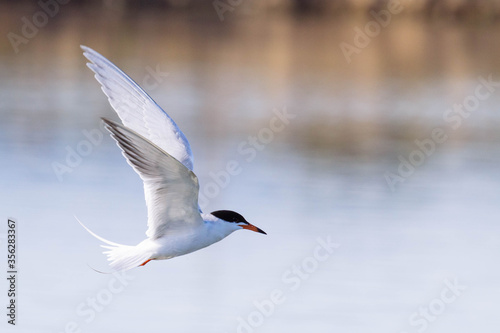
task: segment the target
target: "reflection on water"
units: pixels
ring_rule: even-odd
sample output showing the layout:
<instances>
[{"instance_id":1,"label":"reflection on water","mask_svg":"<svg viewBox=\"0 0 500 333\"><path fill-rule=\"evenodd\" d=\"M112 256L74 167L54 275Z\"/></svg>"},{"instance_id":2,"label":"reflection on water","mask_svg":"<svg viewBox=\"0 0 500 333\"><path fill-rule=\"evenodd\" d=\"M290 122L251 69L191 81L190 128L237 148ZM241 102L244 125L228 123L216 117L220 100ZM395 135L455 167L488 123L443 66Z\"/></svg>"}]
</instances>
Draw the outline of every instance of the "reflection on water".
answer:
<instances>
[{"instance_id":1,"label":"reflection on water","mask_svg":"<svg viewBox=\"0 0 500 333\"><path fill-rule=\"evenodd\" d=\"M1 41L0 148L3 169L1 198L6 213L20 221L20 287L19 332L59 332L74 324L83 332L194 331L223 332L246 331L275 332L334 329L344 332L416 332L428 324L428 331L461 332L498 327L498 316L493 315L499 294L498 235L499 172L497 87L455 128L443 115L475 93L483 78L500 79L499 40L491 28L477 28L400 19L393 23L347 64L338 44L352 40L353 28L364 21L298 18L276 15L271 18L248 17L226 23L196 20L179 14L166 17L147 15L126 19L108 15L80 15L68 13L47 25L15 55L6 39ZM85 265L106 269L98 244L73 220L74 213L104 238L133 245L143 239L146 215L141 183L107 135L57 180L53 162L65 164L91 129L103 133L98 117L116 118L86 65L78 44L88 45L110 58L147 89L153 97L176 120L190 140L195 156L195 169L203 188L231 160L236 160L243 170L209 202L208 210L235 209L268 232L268 237L240 232L203 251L131 271L129 278L116 283L112 276L97 274ZM285 108L296 117L252 158L239 152L238 145L268 126L274 109ZM401 159L410 160L418 149L424 161L391 189L384 176L389 172L400 177ZM452 302L439 304L442 290L455 279L467 288ZM314 256L319 236L341 245L322 262ZM414 141L427 142L436 128L442 129L449 139L434 145L430 155ZM0 12L5 32L18 30L20 13ZM272 310L262 310L277 289L282 295ZM429 307L434 319L423 319L419 309ZM152 73L166 73L149 81Z\"/></svg>"}]
</instances>

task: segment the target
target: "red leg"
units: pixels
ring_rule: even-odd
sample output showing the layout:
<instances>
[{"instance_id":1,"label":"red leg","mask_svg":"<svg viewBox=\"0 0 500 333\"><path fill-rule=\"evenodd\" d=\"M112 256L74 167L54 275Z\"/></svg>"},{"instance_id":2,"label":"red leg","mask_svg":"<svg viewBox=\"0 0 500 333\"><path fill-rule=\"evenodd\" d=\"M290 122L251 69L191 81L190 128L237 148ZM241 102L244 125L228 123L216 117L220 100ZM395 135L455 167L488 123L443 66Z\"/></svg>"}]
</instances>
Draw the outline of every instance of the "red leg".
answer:
<instances>
[{"instance_id":1,"label":"red leg","mask_svg":"<svg viewBox=\"0 0 500 333\"><path fill-rule=\"evenodd\" d=\"M141 264L140 266L144 266L145 265L153 259L148 259L148 260Z\"/></svg>"}]
</instances>

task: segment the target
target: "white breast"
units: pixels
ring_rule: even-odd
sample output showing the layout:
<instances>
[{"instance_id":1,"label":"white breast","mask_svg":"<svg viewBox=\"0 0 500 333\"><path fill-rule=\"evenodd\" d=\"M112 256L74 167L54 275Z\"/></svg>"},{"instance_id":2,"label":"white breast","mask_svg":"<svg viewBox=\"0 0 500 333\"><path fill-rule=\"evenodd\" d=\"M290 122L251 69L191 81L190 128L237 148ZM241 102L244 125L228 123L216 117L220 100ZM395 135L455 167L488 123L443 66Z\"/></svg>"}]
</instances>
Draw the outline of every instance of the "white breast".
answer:
<instances>
[{"instance_id":1,"label":"white breast","mask_svg":"<svg viewBox=\"0 0 500 333\"><path fill-rule=\"evenodd\" d=\"M159 259L167 259L187 254L199 250L221 240L239 228L233 223L210 221L205 221L203 225L195 229L185 230L180 230L175 233L168 233L163 237L149 241L156 243L156 252L152 258Z\"/></svg>"}]
</instances>

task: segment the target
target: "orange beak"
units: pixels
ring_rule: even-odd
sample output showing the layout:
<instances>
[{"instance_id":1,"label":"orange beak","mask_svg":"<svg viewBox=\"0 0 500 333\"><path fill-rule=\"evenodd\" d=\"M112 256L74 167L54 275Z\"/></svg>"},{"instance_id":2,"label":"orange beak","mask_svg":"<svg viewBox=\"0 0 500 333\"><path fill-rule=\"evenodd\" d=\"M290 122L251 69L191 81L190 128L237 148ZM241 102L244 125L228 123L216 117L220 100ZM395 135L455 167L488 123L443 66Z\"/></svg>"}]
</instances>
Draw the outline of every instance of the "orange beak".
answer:
<instances>
[{"instance_id":1,"label":"orange beak","mask_svg":"<svg viewBox=\"0 0 500 333\"><path fill-rule=\"evenodd\" d=\"M259 228L249 223L241 226L244 230L245 229L260 233L267 235L268 234Z\"/></svg>"}]
</instances>

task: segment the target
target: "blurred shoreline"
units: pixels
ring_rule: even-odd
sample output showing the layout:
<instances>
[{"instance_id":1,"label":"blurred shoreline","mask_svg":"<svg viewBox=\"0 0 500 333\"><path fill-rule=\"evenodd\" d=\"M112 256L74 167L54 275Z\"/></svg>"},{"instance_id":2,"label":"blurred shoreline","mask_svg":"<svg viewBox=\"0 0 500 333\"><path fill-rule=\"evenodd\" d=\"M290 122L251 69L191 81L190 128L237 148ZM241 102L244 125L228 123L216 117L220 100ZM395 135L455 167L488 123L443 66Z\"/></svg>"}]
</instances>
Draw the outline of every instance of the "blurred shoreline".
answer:
<instances>
[{"instance_id":1,"label":"blurred shoreline","mask_svg":"<svg viewBox=\"0 0 500 333\"><path fill-rule=\"evenodd\" d=\"M288 14L299 15L337 16L341 15L368 15L373 11L378 12L392 6L399 6L404 8L404 15L416 16L434 19L448 19L483 24L497 21L500 17L500 0L420 0L416 1L408 0L338 0L334 1L322 0L276 0L268 1L264 0L244 1L212 0L208 1L200 0L69 0L48 0L43 3L51 4L56 1L61 5L85 10L90 9L110 9L123 12L128 15L132 15L142 11L169 12L189 11L191 13L216 17L215 12L219 10L238 14L232 16L251 15L260 15L272 12L283 12ZM3 5L10 6L37 7L39 2L26 0L4 0Z\"/></svg>"},{"instance_id":2,"label":"blurred shoreline","mask_svg":"<svg viewBox=\"0 0 500 333\"><path fill-rule=\"evenodd\" d=\"M498 144L500 121L497 110L500 101L496 92L486 100L455 130L443 118L448 109L468 98L479 84L478 78L491 76L495 82L500 81L500 40L497 36L498 24L459 24L449 20L440 21L400 14L348 62L340 47L343 42L353 44L357 27L363 27L373 18L370 14L329 17L325 15L290 15L281 10L262 16L249 8L260 2L242 1L240 7L226 14L227 21L220 22L210 0L205 10L190 10L196 1L176 2L177 7L166 6L154 11L153 1L139 10L131 10L134 5L119 0L82 2L76 0L61 7L36 34L14 48L6 37L0 44L0 67L4 79L2 83L2 116L17 125L15 136L30 142L43 142L44 136L58 132L61 137L73 133L79 134L79 128L97 126L94 122L111 110L87 69L79 45L84 44L97 50L117 64L139 83L156 68L170 74L149 94L183 124L206 124L205 135L216 139L225 134L254 133L267 124L271 110L285 106L300 117L278 138L306 152L317 149L335 151L348 155L377 156L414 148L414 140L427 138L435 127L442 127L450 136L449 142L458 145L470 143ZM41 10L38 2L3 2L0 6L0 26L5 33L10 32L23 36L23 17L30 18ZM5 133L11 133L9 128L3 128ZM118 9L125 4L131 7Z\"/></svg>"}]
</instances>

